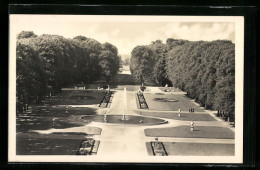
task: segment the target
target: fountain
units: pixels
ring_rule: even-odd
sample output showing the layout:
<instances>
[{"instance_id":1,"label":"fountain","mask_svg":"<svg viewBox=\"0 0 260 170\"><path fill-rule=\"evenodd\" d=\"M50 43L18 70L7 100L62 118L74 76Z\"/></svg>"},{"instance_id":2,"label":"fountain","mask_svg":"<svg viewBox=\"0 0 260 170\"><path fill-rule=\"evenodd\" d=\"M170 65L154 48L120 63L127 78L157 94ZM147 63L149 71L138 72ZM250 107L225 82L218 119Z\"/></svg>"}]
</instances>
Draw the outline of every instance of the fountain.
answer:
<instances>
[{"instance_id":1,"label":"fountain","mask_svg":"<svg viewBox=\"0 0 260 170\"><path fill-rule=\"evenodd\" d=\"M123 102L123 109L122 107L123 112L122 115L107 115L106 113L103 115L94 115L96 116L86 115L81 117L81 120L86 120L89 122L96 121L94 122L110 123L123 124L142 125L152 125L166 123L168 122L164 120L164 119L148 117L145 117L133 115L128 114L127 103L127 94L126 87L124 87Z\"/></svg>"}]
</instances>

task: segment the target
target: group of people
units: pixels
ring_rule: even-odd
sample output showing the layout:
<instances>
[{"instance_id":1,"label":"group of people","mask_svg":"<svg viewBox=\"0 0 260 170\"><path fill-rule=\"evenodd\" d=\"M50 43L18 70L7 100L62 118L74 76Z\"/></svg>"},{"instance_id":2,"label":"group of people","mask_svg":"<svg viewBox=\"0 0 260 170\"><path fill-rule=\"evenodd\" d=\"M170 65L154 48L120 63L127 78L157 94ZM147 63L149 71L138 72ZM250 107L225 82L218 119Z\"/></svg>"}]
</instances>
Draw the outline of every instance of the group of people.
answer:
<instances>
[{"instance_id":1,"label":"group of people","mask_svg":"<svg viewBox=\"0 0 260 170\"><path fill-rule=\"evenodd\" d=\"M107 89L105 90L110 91L110 86L109 85L105 85L102 87L98 87L98 90L102 90Z\"/></svg>"},{"instance_id":2,"label":"group of people","mask_svg":"<svg viewBox=\"0 0 260 170\"><path fill-rule=\"evenodd\" d=\"M194 108L189 108L189 112L194 112Z\"/></svg>"}]
</instances>

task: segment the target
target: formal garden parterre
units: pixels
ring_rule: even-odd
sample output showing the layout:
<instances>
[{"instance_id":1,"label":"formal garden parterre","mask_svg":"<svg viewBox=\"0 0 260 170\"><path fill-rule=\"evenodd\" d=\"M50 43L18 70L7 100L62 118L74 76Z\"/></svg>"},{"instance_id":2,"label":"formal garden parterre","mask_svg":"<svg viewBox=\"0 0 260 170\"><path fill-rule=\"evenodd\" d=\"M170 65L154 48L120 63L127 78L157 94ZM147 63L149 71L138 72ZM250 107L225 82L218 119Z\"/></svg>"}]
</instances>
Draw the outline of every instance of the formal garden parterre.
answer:
<instances>
[{"instance_id":1,"label":"formal garden parterre","mask_svg":"<svg viewBox=\"0 0 260 170\"><path fill-rule=\"evenodd\" d=\"M127 66L120 69L122 62L116 47L109 43L100 43L93 39L82 36L77 36L72 39L68 39L57 35L45 35L37 36L33 32L20 32L17 38L17 78L16 149L17 155L92 155L98 156L100 144L102 153L106 152L112 142L118 145L122 144L129 151L133 150L137 153L141 152L129 145L128 140L134 139L136 146L141 143L141 150L146 150L146 155L161 156L186 155L221 156L234 155L234 140L235 136L233 127L226 125L224 121L234 122L234 44L229 41L223 40L208 42L201 41L197 42L190 42L185 40L167 39L166 44L159 40L155 41L148 45L138 46L133 49L130 60L130 75L121 73ZM216 116L223 118L223 122L215 118L205 109L213 109ZM118 101L117 105L111 105L114 100ZM115 152L121 149L114 147ZM125 109L119 111L118 106ZM130 133L129 126L134 131ZM202 142L196 142L199 137ZM108 131L110 127L114 131ZM186 138L191 142L185 142ZM220 143L214 141L219 139ZM140 138L135 138L136 134Z\"/></svg>"}]
</instances>

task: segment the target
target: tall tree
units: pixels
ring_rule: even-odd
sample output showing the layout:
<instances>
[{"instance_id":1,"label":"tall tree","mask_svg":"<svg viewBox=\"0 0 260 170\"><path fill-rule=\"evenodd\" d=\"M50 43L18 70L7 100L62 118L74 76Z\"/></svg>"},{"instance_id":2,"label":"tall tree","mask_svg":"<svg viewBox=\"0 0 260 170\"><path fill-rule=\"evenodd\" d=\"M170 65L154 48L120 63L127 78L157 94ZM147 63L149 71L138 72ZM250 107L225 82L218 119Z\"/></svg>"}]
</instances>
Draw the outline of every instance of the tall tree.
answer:
<instances>
[{"instance_id":1,"label":"tall tree","mask_svg":"<svg viewBox=\"0 0 260 170\"><path fill-rule=\"evenodd\" d=\"M17 94L18 102L25 104L36 98L38 99L45 95L47 91L47 75L45 71L43 66L43 62L39 57L36 51L31 47L30 42L31 44L31 39L21 39L17 41L16 55L17 63L16 70L18 71L16 72L17 76L16 80L17 84Z\"/></svg>"},{"instance_id":2,"label":"tall tree","mask_svg":"<svg viewBox=\"0 0 260 170\"><path fill-rule=\"evenodd\" d=\"M229 41L221 40L216 41L208 42L201 41L195 42L187 42L183 45L174 47L168 52L167 65L167 74L169 78L173 83L176 86L187 92L188 96L194 99L202 105L210 109L216 109L225 111L230 113L234 112L234 65L235 67L234 58L234 44Z\"/></svg>"},{"instance_id":3,"label":"tall tree","mask_svg":"<svg viewBox=\"0 0 260 170\"><path fill-rule=\"evenodd\" d=\"M102 50L99 57L100 58L100 62L99 64L102 70L102 75L105 79L107 83L111 80L111 78L115 76L119 70L120 64L120 57L118 56L118 52L117 48L113 45L109 43L104 43L102 46Z\"/></svg>"},{"instance_id":4,"label":"tall tree","mask_svg":"<svg viewBox=\"0 0 260 170\"><path fill-rule=\"evenodd\" d=\"M153 67L153 70L152 75L155 83L159 85L163 85L163 86L170 83L168 79L167 80L166 67L166 63L167 45L162 43L162 41L161 40L157 40L153 42L148 46L152 51L153 53L153 60L154 65L150 67Z\"/></svg>"},{"instance_id":5,"label":"tall tree","mask_svg":"<svg viewBox=\"0 0 260 170\"><path fill-rule=\"evenodd\" d=\"M149 83L153 82L153 77L151 73L153 72L153 68L152 67L154 62L153 59L154 55L152 51L149 47L145 46L137 46L132 50L131 55L132 55L130 61L130 70L134 77L141 83Z\"/></svg>"}]
</instances>

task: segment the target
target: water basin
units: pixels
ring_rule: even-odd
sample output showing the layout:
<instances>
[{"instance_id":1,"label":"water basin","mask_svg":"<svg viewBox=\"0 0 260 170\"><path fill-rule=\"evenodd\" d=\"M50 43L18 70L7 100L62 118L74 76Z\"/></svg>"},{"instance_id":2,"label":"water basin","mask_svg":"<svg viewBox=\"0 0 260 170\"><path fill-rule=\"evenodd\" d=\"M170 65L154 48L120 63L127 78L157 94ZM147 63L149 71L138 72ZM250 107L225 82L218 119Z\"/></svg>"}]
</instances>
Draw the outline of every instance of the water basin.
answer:
<instances>
[{"instance_id":1,"label":"water basin","mask_svg":"<svg viewBox=\"0 0 260 170\"><path fill-rule=\"evenodd\" d=\"M164 120L164 119L148 117L139 116L131 115L125 115L123 120L123 115L106 115L106 121L104 121L104 115L88 115L86 116L82 116L81 119L82 121L95 122L108 123L119 124L123 124L140 125L154 125L166 123L168 122Z\"/></svg>"}]
</instances>

